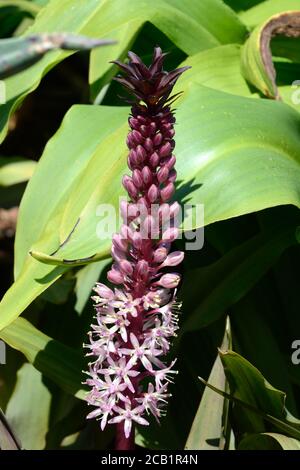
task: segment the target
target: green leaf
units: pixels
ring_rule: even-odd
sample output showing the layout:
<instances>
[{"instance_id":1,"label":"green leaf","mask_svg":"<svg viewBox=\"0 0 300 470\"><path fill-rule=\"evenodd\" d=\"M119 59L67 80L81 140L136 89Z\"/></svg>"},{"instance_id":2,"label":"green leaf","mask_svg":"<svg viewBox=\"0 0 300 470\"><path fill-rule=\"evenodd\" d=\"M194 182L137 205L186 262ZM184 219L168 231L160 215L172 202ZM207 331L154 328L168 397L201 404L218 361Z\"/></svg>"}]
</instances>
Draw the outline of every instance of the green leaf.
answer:
<instances>
[{"instance_id":1,"label":"green leaf","mask_svg":"<svg viewBox=\"0 0 300 470\"><path fill-rule=\"evenodd\" d=\"M246 437L241 441L239 445L238 450L300 450L300 441L294 438L288 437L282 434L274 433L263 433L259 434L252 434Z\"/></svg>"},{"instance_id":2,"label":"green leaf","mask_svg":"<svg viewBox=\"0 0 300 470\"><path fill-rule=\"evenodd\" d=\"M140 0L113 0L108 2L96 0L79 0L75 3L71 0L52 0L46 7L42 9L31 28L27 30L27 34L59 32L67 31L70 33L86 35L92 37L109 37L111 32L116 32L130 21L142 25L148 20L160 29L179 47L188 53L195 53L202 49L215 46L221 43L242 42L246 32L245 28L235 14L219 0L204 0L199 4L195 4L194 0L187 0L184 4L177 0L155 0L141 4ZM1 107L0 129L2 130L1 139L6 135L8 117L20 104L26 95L37 87L43 75L55 65L66 57L69 53L52 52L28 70L5 81L7 96L7 103ZM134 36L136 32L135 28L129 33ZM102 70L103 75L111 65ZM115 37L119 37L118 31ZM111 60L116 57L110 56Z\"/></svg>"},{"instance_id":3,"label":"green leaf","mask_svg":"<svg viewBox=\"0 0 300 470\"><path fill-rule=\"evenodd\" d=\"M272 98L279 99L280 97L276 83L276 72L272 60L272 56L270 46L270 41L273 36L278 35L292 35L295 37L300 35L299 29L300 21L300 11L295 11L291 12L284 12L271 17L264 23L255 28L246 42L243 48L241 64L242 72L245 78L265 95Z\"/></svg>"},{"instance_id":4,"label":"green leaf","mask_svg":"<svg viewBox=\"0 0 300 470\"><path fill-rule=\"evenodd\" d=\"M0 186L8 186L28 181L32 176L37 164L37 162L30 160L21 160L11 159L15 161L9 162L10 159L4 159L0 158Z\"/></svg>"},{"instance_id":5,"label":"green leaf","mask_svg":"<svg viewBox=\"0 0 300 470\"><path fill-rule=\"evenodd\" d=\"M224 353L220 351L220 356L229 385L232 398L234 399L236 404L233 411L236 425L241 436L244 432L253 433L270 431L265 422L270 422L275 427L291 436L299 439L300 435L300 422L295 419L291 420L285 407L285 393L276 389L269 384L260 372L249 362L241 356L234 352L230 351Z\"/></svg>"},{"instance_id":6,"label":"green leaf","mask_svg":"<svg viewBox=\"0 0 300 470\"><path fill-rule=\"evenodd\" d=\"M246 11L239 14L239 16L243 22L251 29L259 24L268 20L272 16L288 10L299 10L299 0L266 0L251 8Z\"/></svg>"},{"instance_id":7,"label":"green leaf","mask_svg":"<svg viewBox=\"0 0 300 470\"><path fill-rule=\"evenodd\" d=\"M6 418L1 409L0 410L0 450L20 450L20 445L11 428Z\"/></svg>"},{"instance_id":8,"label":"green leaf","mask_svg":"<svg viewBox=\"0 0 300 470\"><path fill-rule=\"evenodd\" d=\"M227 253L218 261L209 266L195 269L186 274L182 292L182 296L184 300L184 308L189 314L183 326L182 332L198 329L213 322L223 315L229 307L243 297L262 276L275 262L287 247L296 243L296 227L284 227L275 234L265 233L258 235L235 247Z\"/></svg>"},{"instance_id":9,"label":"green leaf","mask_svg":"<svg viewBox=\"0 0 300 470\"><path fill-rule=\"evenodd\" d=\"M25 319L19 318L8 327L4 329L0 332L0 337L10 346L22 352L33 366L52 380L64 390L80 399L84 399L86 393L81 387L82 376L81 372L83 365L83 355L81 351L77 351L51 338L38 330Z\"/></svg>"},{"instance_id":10,"label":"green leaf","mask_svg":"<svg viewBox=\"0 0 300 470\"><path fill-rule=\"evenodd\" d=\"M11 397L7 407L6 414L7 418L15 430L21 442L23 449L34 450L39 450L45 448L46 436L48 429L50 415L51 395L47 387L43 382L41 373L35 369L32 365L27 363L22 366L17 375L17 381L15 389Z\"/></svg>"},{"instance_id":11,"label":"green leaf","mask_svg":"<svg viewBox=\"0 0 300 470\"><path fill-rule=\"evenodd\" d=\"M197 83L225 92L250 97L252 94L246 81L241 74L240 68L241 52L241 46L237 44L231 44L216 47L196 54L187 58L184 62L180 64L180 67L187 65L193 67L187 73L183 74L180 80L175 86L174 93L182 91L193 83Z\"/></svg>"},{"instance_id":12,"label":"green leaf","mask_svg":"<svg viewBox=\"0 0 300 470\"><path fill-rule=\"evenodd\" d=\"M195 416L186 444L185 449L190 450L224 450L224 436L222 427L223 423L226 418L225 401L223 397L217 394L208 387L206 387L202 396L199 407ZM222 390L225 390L226 380L222 364L219 356L217 356L207 382ZM221 348L225 352L229 346L229 331L226 331Z\"/></svg>"}]
</instances>

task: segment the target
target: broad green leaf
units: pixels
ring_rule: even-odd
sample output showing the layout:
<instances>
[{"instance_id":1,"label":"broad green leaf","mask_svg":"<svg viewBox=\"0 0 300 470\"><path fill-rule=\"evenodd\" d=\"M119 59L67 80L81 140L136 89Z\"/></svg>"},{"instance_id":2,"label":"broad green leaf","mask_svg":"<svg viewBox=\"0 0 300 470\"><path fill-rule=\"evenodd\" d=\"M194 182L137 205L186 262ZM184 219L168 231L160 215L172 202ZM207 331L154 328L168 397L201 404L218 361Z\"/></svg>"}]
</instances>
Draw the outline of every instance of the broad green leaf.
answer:
<instances>
[{"instance_id":1,"label":"broad green leaf","mask_svg":"<svg viewBox=\"0 0 300 470\"><path fill-rule=\"evenodd\" d=\"M223 420L227 418L224 416L225 406L225 401L223 397L217 394L209 388L207 386L204 391L191 429L186 444L185 449L190 450L223 450L224 448ZM226 380L222 364L219 356L217 356L209 377L208 382L218 388L218 389L225 390ZM221 348L222 351L226 351L229 346L229 331L226 331Z\"/></svg>"},{"instance_id":2,"label":"broad green leaf","mask_svg":"<svg viewBox=\"0 0 300 470\"><path fill-rule=\"evenodd\" d=\"M15 321L8 327L1 331L0 336L8 345L22 352L31 364L39 371L44 374L52 380L64 390L82 400L86 394L81 387L82 376L81 372L83 364L83 360L81 351L77 351L53 339L41 332L26 320L21 318Z\"/></svg>"},{"instance_id":3,"label":"broad green leaf","mask_svg":"<svg viewBox=\"0 0 300 470\"><path fill-rule=\"evenodd\" d=\"M250 28L254 27L265 21L272 16L285 11L292 10L299 10L299 0L266 0L251 8L246 11L239 14L239 16L243 22Z\"/></svg>"},{"instance_id":4,"label":"broad green leaf","mask_svg":"<svg viewBox=\"0 0 300 470\"><path fill-rule=\"evenodd\" d=\"M252 238L240 245L235 247L216 262L206 267L198 268L186 273L181 296L185 299L184 306L189 315L183 326L182 332L198 329L213 322L223 315L229 307L240 299L257 283L260 278L275 262L281 254L287 247L296 243L295 227L285 228L275 234L261 234Z\"/></svg>"},{"instance_id":5,"label":"broad green leaf","mask_svg":"<svg viewBox=\"0 0 300 470\"><path fill-rule=\"evenodd\" d=\"M0 450L18 450L20 449L20 445L6 418L1 409L0 410Z\"/></svg>"},{"instance_id":6,"label":"broad green leaf","mask_svg":"<svg viewBox=\"0 0 300 470\"><path fill-rule=\"evenodd\" d=\"M288 437L282 434L274 433L263 433L259 434L251 434L243 439L242 440L239 445L238 450L300 450L300 441L294 438Z\"/></svg>"},{"instance_id":7,"label":"broad green leaf","mask_svg":"<svg viewBox=\"0 0 300 470\"><path fill-rule=\"evenodd\" d=\"M5 159L7 163L2 166L2 158L0 158L0 186L8 186L16 184L27 181L31 178L36 167L37 162L29 160L24 160L9 162Z\"/></svg>"},{"instance_id":8,"label":"broad green leaf","mask_svg":"<svg viewBox=\"0 0 300 470\"><path fill-rule=\"evenodd\" d=\"M255 28L243 47L241 65L243 74L245 78L265 95L272 98L279 99L280 97L276 83L276 72L272 60L272 56L270 46L270 41L273 36L277 34L284 35L289 35L293 34L295 37L300 35L299 29L300 21L300 11L294 11L292 12L285 12L271 17L264 23Z\"/></svg>"},{"instance_id":9,"label":"broad green leaf","mask_svg":"<svg viewBox=\"0 0 300 470\"><path fill-rule=\"evenodd\" d=\"M8 420L15 430L20 440L23 449L34 450L39 450L45 448L46 436L48 429L50 415L51 393L43 382L41 373L30 364L26 363L21 368L18 373L16 386L7 407L6 414Z\"/></svg>"},{"instance_id":10,"label":"broad green leaf","mask_svg":"<svg viewBox=\"0 0 300 470\"><path fill-rule=\"evenodd\" d=\"M234 352L230 351L224 353L220 351L220 356L229 385L232 397L236 400L234 410L235 421L240 435L246 432L252 433L263 432L268 432L269 429L266 422L270 422L282 431L286 432L292 437L300 438L300 422L295 420L291 421L288 417L287 411L285 407L285 394L271 386L263 376L260 371L249 362L241 356ZM241 404L249 405L249 409ZM252 411L251 407L260 413ZM240 399L241 406L238 404Z\"/></svg>"},{"instance_id":11,"label":"broad green leaf","mask_svg":"<svg viewBox=\"0 0 300 470\"><path fill-rule=\"evenodd\" d=\"M147 21L151 22L165 33L178 47L191 54L203 49L215 46L221 43L242 42L246 32L245 28L236 15L219 0L202 0L201 3L196 3L192 0L187 0L184 4L177 0L152 0L151 2L138 0L112 0L108 1L90 0L53 0L41 10L34 23L25 33L29 34L59 32L67 31L71 33L81 34L93 37L108 37L110 33L117 31L130 21L142 25ZM1 114L0 127L2 131L1 138L4 138L7 127L7 121L9 116L20 104L26 95L37 87L43 75L69 54L54 51L31 68L16 77L12 77L5 81L8 102L1 107ZM136 32L135 27L131 33L134 37ZM107 72L108 66L102 73Z\"/></svg>"},{"instance_id":12,"label":"broad green leaf","mask_svg":"<svg viewBox=\"0 0 300 470\"><path fill-rule=\"evenodd\" d=\"M253 96L246 81L241 74L240 68L241 52L241 46L237 44L231 44L229 45L219 46L196 54L187 58L179 67L187 65L193 67L187 73L183 74L181 78L177 83L174 89L174 93L182 91L188 86L193 83L197 83L225 92L245 96Z\"/></svg>"}]
</instances>

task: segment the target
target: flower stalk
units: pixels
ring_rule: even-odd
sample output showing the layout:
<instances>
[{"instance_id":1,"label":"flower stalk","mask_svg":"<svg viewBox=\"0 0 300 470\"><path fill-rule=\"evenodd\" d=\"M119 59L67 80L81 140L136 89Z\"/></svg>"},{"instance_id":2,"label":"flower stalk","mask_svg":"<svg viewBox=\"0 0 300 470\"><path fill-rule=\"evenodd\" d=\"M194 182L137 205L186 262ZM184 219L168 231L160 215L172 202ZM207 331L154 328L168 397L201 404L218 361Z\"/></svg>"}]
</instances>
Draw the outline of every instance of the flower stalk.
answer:
<instances>
[{"instance_id":1,"label":"flower stalk","mask_svg":"<svg viewBox=\"0 0 300 470\"><path fill-rule=\"evenodd\" d=\"M129 52L129 64L114 61L123 72L125 76L115 78L134 96L129 121L130 131L127 138L127 145L129 149L128 164L131 174L123 177L123 185L129 196L129 201L122 201L120 208L123 222L119 233L113 236L111 253L114 262L107 276L108 280L117 287L113 289L99 283L95 286L93 299L96 311L95 323L91 327L87 355L94 359L89 365L87 384L92 388L86 399L95 409L89 413L88 418L98 418L102 431L107 424L116 424L116 448L122 450L134 448L134 424L149 425L148 415L152 414L159 422L169 398L168 386L176 372L173 368L175 361L167 365L164 359L170 348L170 341L178 328L177 312L180 307L176 301L176 289L180 281L180 275L171 269L182 262L185 253L171 250L171 244L179 236L176 220L180 207L177 202L170 202L175 190L176 171L175 167L176 159L173 152L175 146L174 131L175 118L170 106L176 96L171 96L172 89L178 78L188 67L179 68L168 73L163 70L165 54L156 46L151 64L148 68L135 53Z\"/></svg>"}]
</instances>

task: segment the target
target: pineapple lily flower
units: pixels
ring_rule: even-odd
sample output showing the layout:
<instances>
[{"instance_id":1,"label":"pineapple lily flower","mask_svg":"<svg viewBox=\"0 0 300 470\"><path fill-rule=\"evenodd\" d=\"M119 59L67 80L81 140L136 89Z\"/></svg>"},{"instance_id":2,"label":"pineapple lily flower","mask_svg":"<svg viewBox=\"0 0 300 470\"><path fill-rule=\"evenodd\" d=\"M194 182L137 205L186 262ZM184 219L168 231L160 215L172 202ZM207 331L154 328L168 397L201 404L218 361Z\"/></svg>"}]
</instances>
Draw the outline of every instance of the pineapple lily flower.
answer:
<instances>
[{"instance_id":1,"label":"pineapple lily flower","mask_svg":"<svg viewBox=\"0 0 300 470\"><path fill-rule=\"evenodd\" d=\"M134 96L129 121L130 131L127 138L127 145L129 149L128 164L132 174L123 176L123 185L129 196L129 201L123 201L120 208L123 221L119 234L113 235L112 246L113 265L107 276L109 281L119 287L112 289L99 282L94 289L96 295L92 297L95 303L96 321L89 334L88 355L96 358L89 365L89 378L85 381L91 388L86 401L95 408L87 417L100 419L102 430L107 424L116 424L116 449L132 449L134 445L134 422L144 426L149 424L145 417L150 413L158 420L163 415L162 407L167 404L170 376L176 372L173 368L175 361L168 366L162 357L169 351L171 337L175 337L178 326L176 312L179 308L175 295L180 279L179 273L164 271L180 264L185 254L179 251L170 252L172 242L179 236L175 221L180 207L177 202L169 203L174 194L176 177L174 149L174 128L175 118L170 106L175 97L171 95L174 84L187 67L177 69L168 73L163 70L165 54L156 46L151 64L148 68L135 53L129 52L129 63L114 62L123 71L124 76L115 78Z\"/></svg>"}]
</instances>

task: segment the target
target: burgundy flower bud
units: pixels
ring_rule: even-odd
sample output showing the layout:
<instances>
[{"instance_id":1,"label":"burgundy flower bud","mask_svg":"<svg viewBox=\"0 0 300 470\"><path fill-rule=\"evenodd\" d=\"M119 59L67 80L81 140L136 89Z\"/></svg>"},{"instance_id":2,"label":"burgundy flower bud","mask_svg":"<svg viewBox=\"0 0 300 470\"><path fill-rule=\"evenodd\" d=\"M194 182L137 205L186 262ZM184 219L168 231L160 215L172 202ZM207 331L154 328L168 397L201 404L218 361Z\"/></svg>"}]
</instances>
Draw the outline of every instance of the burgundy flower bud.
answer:
<instances>
[{"instance_id":1,"label":"burgundy flower bud","mask_svg":"<svg viewBox=\"0 0 300 470\"><path fill-rule=\"evenodd\" d=\"M173 183L169 183L162 189L161 190L161 200L164 202L168 201L173 195L175 191L175 187Z\"/></svg>"},{"instance_id":2,"label":"burgundy flower bud","mask_svg":"<svg viewBox=\"0 0 300 470\"><path fill-rule=\"evenodd\" d=\"M131 117L129 120L129 124L131 128L135 129L139 129L140 125L139 121L135 117Z\"/></svg>"},{"instance_id":3,"label":"burgundy flower bud","mask_svg":"<svg viewBox=\"0 0 300 470\"><path fill-rule=\"evenodd\" d=\"M176 288L178 285L181 279L180 275L176 273L166 273L168 274L164 274L160 279L157 284L163 287L170 289Z\"/></svg>"},{"instance_id":4,"label":"burgundy flower bud","mask_svg":"<svg viewBox=\"0 0 300 470\"><path fill-rule=\"evenodd\" d=\"M147 154L146 153L145 149L140 145L139 144L136 148L136 160L138 164L141 164L145 159Z\"/></svg>"},{"instance_id":5,"label":"burgundy flower bud","mask_svg":"<svg viewBox=\"0 0 300 470\"><path fill-rule=\"evenodd\" d=\"M153 203L157 201L159 195L159 191L157 187L153 184L152 184L149 189L147 195L150 202L151 203Z\"/></svg>"},{"instance_id":6,"label":"burgundy flower bud","mask_svg":"<svg viewBox=\"0 0 300 470\"><path fill-rule=\"evenodd\" d=\"M128 159L130 164L129 165L131 169L136 167L139 163L139 162L136 151L135 149L131 149L129 154Z\"/></svg>"},{"instance_id":7,"label":"burgundy flower bud","mask_svg":"<svg viewBox=\"0 0 300 470\"><path fill-rule=\"evenodd\" d=\"M161 133L157 133L152 140L153 141L153 145L156 147L160 146L161 142L162 144L163 139L163 135Z\"/></svg>"},{"instance_id":8,"label":"burgundy flower bud","mask_svg":"<svg viewBox=\"0 0 300 470\"><path fill-rule=\"evenodd\" d=\"M131 177L125 175L122 180L123 185L126 190L131 198L135 199L138 193L138 191L133 182Z\"/></svg>"},{"instance_id":9,"label":"burgundy flower bud","mask_svg":"<svg viewBox=\"0 0 300 470\"><path fill-rule=\"evenodd\" d=\"M152 139L149 137L145 139L144 145L145 149L149 152L152 152L153 150L153 146Z\"/></svg>"},{"instance_id":10,"label":"burgundy flower bud","mask_svg":"<svg viewBox=\"0 0 300 470\"><path fill-rule=\"evenodd\" d=\"M129 203L127 201L123 200L121 201L120 202L120 213L123 220L124 221L126 222L128 218L128 209Z\"/></svg>"},{"instance_id":11,"label":"burgundy flower bud","mask_svg":"<svg viewBox=\"0 0 300 470\"><path fill-rule=\"evenodd\" d=\"M165 165L161 167L158 172L157 175L158 182L161 183L165 182L168 178L169 174L169 169Z\"/></svg>"},{"instance_id":12,"label":"burgundy flower bud","mask_svg":"<svg viewBox=\"0 0 300 470\"><path fill-rule=\"evenodd\" d=\"M151 167L155 169L159 163L159 159L160 160L158 153L157 155L157 152L154 152L150 157L149 162L151 166Z\"/></svg>"},{"instance_id":13,"label":"burgundy flower bud","mask_svg":"<svg viewBox=\"0 0 300 470\"><path fill-rule=\"evenodd\" d=\"M140 170L136 169L133 171L132 178L132 179L135 185L138 189L142 188L143 184L143 180L142 175Z\"/></svg>"},{"instance_id":14,"label":"burgundy flower bud","mask_svg":"<svg viewBox=\"0 0 300 470\"><path fill-rule=\"evenodd\" d=\"M141 144L143 143L144 139L140 132L136 130L133 130L131 133L131 134L133 141L136 145Z\"/></svg>"},{"instance_id":15,"label":"burgundy flower bud","mask_svg":"<svg viewBox=\"0 0 300 470\"><path fill-rule=\"evenodd\" d=\"M132 133L129 133L126 139L126 143L129 149L131 149L135 147L136 145L134 140L131 134Z\"/></svg>"},{"instance_id":16,"label":"burgundy flower bud","mask_svg":"<svg viewBox=\"0 0 300 470\"><path fill-rule=\"evenodd\" d=\"M148 186L152 183L153 179L153 176L151 171L149 167L148 166L144 166L142 170L142 177L145 185Z\"/></svg>"},{"instance_id":17,"label":"burgundy flower bud","mask_svg":"<svg viewBox=\"0 0 300 470\"><path fill-rule=\"evenodd\" d=\"M146 124L147 120L146 118L141 115L138 115L137 118L140 124Z\"/></svg>"},{"instance_id":18,"label":"burgundy flower bud","mask_svg":"<svg viewBox=\"0 0 300 470\"><path fill-rule=\"evenodd\" d=\"M157 127L155 122L151 122L149 125L148 130L149 128L149 134L150 136L155 134Z\"/></svg>"},{"instance_id":19,"label":"burgundy flower bud","mask_svg":"<svg viewBox=\"0 0 300 470\"><path fill-rule=\"evenodd\" d=\"M162 161L164 162L160 162L167 166L170 171L174 166L176 162L176 159L174 155L172 155L167 158Z\"/></svg>"},{"instance_id":20,"label":"burgundy flower bud","mask_svg":"<svg viewBox=\"0 0 300 470\"><path fill-rule=\"evenodd\" d=\"M158 153L161 158L165 157L169 155L172 149L170 142L167 142L161 146Z\"/></svg>"}]
</instances>

